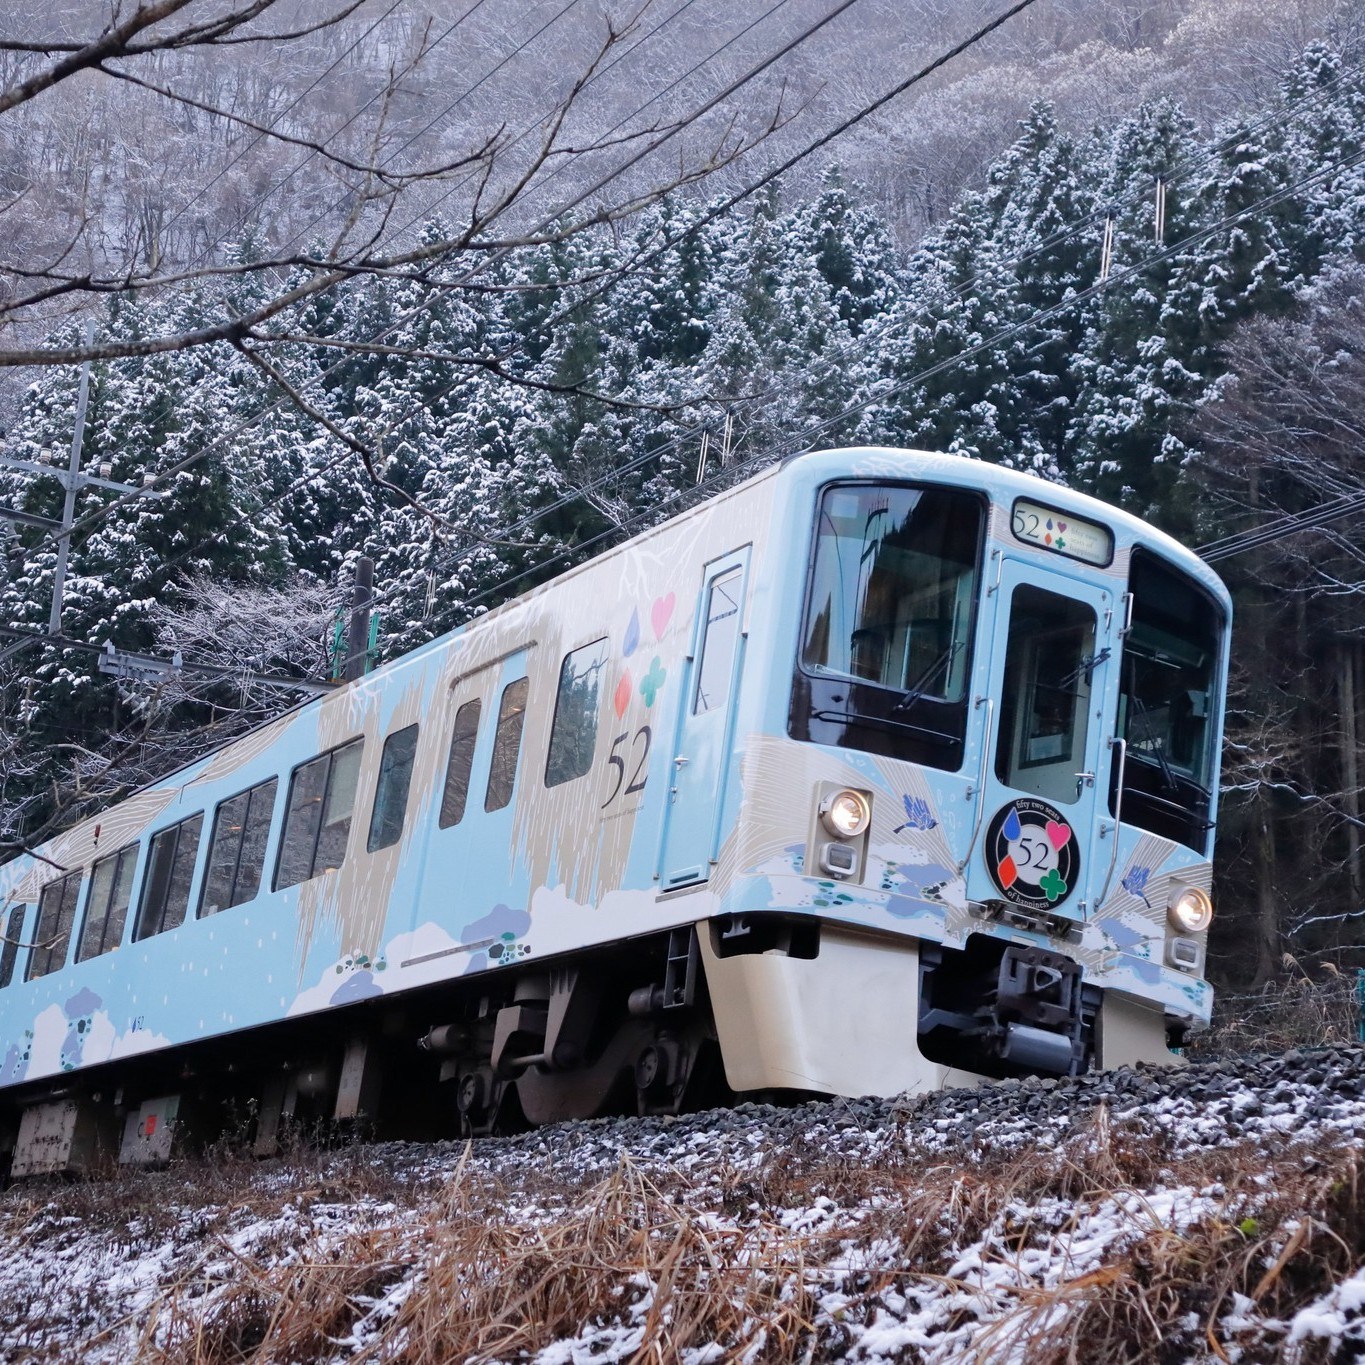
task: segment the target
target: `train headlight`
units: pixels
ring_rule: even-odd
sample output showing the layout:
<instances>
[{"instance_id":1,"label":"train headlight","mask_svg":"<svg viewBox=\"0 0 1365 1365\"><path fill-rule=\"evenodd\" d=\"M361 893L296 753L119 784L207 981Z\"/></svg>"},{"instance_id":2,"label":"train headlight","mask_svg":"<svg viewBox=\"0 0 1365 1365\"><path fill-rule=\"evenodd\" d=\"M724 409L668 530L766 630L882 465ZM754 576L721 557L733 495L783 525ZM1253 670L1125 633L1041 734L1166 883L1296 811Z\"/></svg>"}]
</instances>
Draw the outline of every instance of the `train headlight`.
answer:
<instances>
[{"instance_id":1,"label":"train headlight","mask_svg":"<svg viewBox=\"0 0 1365 1365\"><path fill-rule=\"evenodd\" d=\"M1213 916L1213 908L1209 894L1197 888L1186 887L1169 903L1168 916L1173 926L1184 933L1199 933L1208 929Z\"/></svg>"},{"instance_id":2,"label":"train headlight","mask_svg":"<svg viewBox=\"0 0 1365 1365\"><path fill-rule=\"evenodd\" d=\"M828 832L839 838L851 839L863 834L870 822L870 803L865 795L850 789L843 789L830 794L822 801L819 812L821 821Z\"/></svg>"}]
</instances>

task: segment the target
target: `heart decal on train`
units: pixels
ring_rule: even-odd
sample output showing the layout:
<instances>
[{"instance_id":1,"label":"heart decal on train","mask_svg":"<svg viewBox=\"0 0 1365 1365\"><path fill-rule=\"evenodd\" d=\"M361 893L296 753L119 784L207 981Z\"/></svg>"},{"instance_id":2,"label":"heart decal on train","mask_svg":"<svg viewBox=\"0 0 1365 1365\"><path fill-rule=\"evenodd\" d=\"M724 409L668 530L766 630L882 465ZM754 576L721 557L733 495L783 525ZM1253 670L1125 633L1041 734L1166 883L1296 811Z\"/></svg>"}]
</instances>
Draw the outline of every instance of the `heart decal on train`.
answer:
<instances>
[{"instance_id":1,"label":"heart decal on train","mask_svg":"<svg viewBox=\"0 0 1365 1365\"><path fill-rule=\"evenodd\" d=\"M655 600L651 609L651 621L657 638L661 639L674 611L676 603L676 595L671 591L665 595Z\"/></svg>"},{"instance_id":2,"label":"heart decal on train","mask_svg":"<svg viewBox=\"0 0 1365 1365\"><path fill-rule=\"evenodd\" d=\"M1068 844L1072 836L1071 828L1067 824L1049 820L1046 825L1045 830L1048 839L1055 850L1060 850Z\"/></svg>"}]
</instances>

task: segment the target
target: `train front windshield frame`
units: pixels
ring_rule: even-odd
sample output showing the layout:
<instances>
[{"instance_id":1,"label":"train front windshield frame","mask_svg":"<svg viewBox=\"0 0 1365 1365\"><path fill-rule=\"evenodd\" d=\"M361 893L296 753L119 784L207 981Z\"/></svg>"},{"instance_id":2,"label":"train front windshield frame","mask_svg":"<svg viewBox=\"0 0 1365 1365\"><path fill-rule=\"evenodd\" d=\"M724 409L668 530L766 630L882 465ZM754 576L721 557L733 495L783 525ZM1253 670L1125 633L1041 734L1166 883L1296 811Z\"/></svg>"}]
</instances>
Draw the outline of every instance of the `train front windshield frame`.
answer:
<instances>
[{"instance_id":1,"label":"train front windshield frame","mask_svg":"<svg viewBox=\"0 0 1365 1365\"><path fill-rule=\"evenodd\" d=\"M821 491L789 723L793 738L865 750L953 771L961 768L968 715L968 696L988 501L978 492L939 485L846 483L832 485Z\"/></svg>"}]
</instances>

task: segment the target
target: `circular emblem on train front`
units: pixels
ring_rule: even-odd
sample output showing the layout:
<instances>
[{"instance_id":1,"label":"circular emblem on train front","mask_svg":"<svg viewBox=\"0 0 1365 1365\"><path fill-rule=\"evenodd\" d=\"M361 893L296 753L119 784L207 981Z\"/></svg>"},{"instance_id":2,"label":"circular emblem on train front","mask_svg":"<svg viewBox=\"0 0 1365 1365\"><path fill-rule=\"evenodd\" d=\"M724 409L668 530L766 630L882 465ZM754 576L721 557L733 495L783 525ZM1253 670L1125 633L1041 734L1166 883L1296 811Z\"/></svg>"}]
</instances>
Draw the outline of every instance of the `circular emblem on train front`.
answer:
<instances>
[{"instance_id":1,"label":"circular emblem on train front","mask_svg":"<svg viewBox=\"0 0 1365 1365\"><path fill-rule=\"evenodd\" d=\"M985 849L986 862L993 882L1006 900L1036 911L1046 911L1063 902L1078 884L1080 865L1079 849L1075 834L1062 812L1045 802L1030 798L1019 798L996 813L988 828Z\"/></svg>"}]
</instances>

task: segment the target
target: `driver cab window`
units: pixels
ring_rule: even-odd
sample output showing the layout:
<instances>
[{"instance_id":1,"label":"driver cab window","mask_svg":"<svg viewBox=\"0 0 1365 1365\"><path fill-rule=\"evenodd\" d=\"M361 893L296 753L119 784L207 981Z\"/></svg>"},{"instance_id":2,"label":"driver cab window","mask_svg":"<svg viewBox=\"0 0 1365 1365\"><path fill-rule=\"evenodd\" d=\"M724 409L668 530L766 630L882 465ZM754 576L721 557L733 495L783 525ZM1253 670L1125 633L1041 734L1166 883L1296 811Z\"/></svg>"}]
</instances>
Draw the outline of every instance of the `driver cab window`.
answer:
<instances>
[{"instance_id":1,"label":"driver cab window","mask_svg":"<svg viewBox=\"0 0 1365 1365\"><path fill-rule=\"evenodd\" d=\"M1121 803L1115 773L1110 795L1110 813L1121 812L1124 821L1202 852L1207 847L1218 716L1218 678L1224 622L1218 606L1194 581L1149 553L1134 550L1131 569L1132 615L1122 654L1117 732L1126 745Z\"/></svg>"}]
</instances>

